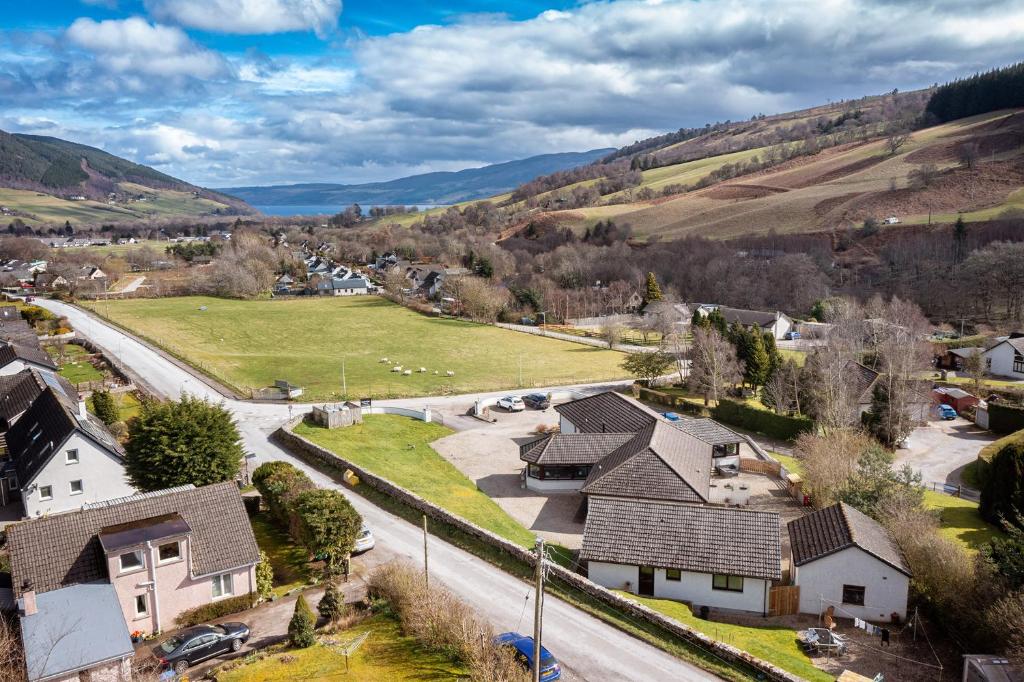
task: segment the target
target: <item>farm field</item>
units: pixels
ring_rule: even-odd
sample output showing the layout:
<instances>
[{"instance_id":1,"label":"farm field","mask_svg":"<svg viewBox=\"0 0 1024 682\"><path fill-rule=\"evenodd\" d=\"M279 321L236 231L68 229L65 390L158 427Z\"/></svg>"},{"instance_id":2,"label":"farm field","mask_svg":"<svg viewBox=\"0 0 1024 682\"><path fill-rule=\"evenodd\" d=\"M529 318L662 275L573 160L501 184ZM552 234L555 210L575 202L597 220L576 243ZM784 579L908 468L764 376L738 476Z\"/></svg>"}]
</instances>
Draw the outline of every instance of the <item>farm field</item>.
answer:
<instances>
[{"instance_id":1,"label":"farm field","mask_svg":"<svg viewBox=\"0 0 1024 682\"><path fill-rule=\"evenodd\" d=\"M94 254L99 257L114 256L123 256L146 247L150 248L162 256L170 243L165 240L141 240L133 244L128 244L120 245L115 243L104 246L98 246L78 247L56 250L62 253L83 253Z\"/></svg>"},{"instance_id":2,"label":"farm field","mask_svg":"<svg viewBox=\"0 0 1024 682\"><path fill-rule=\"evenodd\" d=\"M140 335L243 393L271 385L280 378L304 388L303 400L328 400L342 398L342 362L349 397L409 397L600 381L625 377L621 353L459 320L426 317L378 297L326 298L251 301L225 300L208 296L92 302L86 305L116 323ZM395 364L415 370L410 377L390 371Z\"/></svg>"}]
</instances>

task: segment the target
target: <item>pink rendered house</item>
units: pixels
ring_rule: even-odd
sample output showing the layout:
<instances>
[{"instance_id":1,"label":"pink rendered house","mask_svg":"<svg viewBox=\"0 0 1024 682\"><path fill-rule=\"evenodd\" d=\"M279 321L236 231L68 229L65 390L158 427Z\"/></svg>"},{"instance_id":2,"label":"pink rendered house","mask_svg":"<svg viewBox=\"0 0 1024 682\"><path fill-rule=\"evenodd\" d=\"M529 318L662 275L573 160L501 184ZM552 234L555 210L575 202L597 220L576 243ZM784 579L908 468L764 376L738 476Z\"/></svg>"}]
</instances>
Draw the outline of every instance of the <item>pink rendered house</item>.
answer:
<instances>
[{"instance_id":1,"label":"pink rendered house","mask_svg":"<svg viewBox=\"0 0 1024 682\"><path fill-rule=\"evenodd\" d=\"M13 524L7 528L11 556L13 588L17 598L29 593L40 594L78 584L106 583L113 587L128 631L148 633L175 629L175 617L187 610L222 599L256 592L255 567L259 560L259 551L237 487L232 481L198 488L187 486L88 505L78 510Z\"/></svg>"}]
</instances>

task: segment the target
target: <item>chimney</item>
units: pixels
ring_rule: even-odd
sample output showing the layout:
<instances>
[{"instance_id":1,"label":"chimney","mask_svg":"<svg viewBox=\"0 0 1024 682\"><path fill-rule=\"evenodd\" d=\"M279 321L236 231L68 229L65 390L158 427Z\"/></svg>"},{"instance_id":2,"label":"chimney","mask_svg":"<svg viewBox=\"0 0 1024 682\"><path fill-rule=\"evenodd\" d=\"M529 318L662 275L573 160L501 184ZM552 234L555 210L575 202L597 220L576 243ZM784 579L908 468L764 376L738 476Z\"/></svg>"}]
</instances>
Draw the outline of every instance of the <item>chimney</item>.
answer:
<instances>
[{"instance_id":1,"label":"chimney","mask_svg":"<svg viewBox=\"0 0 1024 682\"><path fill-rule=\"evenodd\" d=\"M34 615L38 612L36 600L36 593L34 590L30 590L23 593L22 598L22 613L23 617L26 617Z\"/></svg>"},{"instance_id":2,"label":"chimney","mask_svg":"<svg viewBox=\"0 0 1024 682\"><path fill-rule=\"evenodd\" d=\"M606 433L607 429L606 428L606 424L607 423L603 422L601 424L601 431L602 433Z\"/></svg>"},{"instance_id":3,"label":"chimney","mask_svg":"<svg viewBox=\"0 0 1024 682\"><path fill-rule=\"evenodd\" d=\"M81 419L87 419L87 411L86 402L81 399L78 403L78 417Z\"/></svg>"}]
</instances>

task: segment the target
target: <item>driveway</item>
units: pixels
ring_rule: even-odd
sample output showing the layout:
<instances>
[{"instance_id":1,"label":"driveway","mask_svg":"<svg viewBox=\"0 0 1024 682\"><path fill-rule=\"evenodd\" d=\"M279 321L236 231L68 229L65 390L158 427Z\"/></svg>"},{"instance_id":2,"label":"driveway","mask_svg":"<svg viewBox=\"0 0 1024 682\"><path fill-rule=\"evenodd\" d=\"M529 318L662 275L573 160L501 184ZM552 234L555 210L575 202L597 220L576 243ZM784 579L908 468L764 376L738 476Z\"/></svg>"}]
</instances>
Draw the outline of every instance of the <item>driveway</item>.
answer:
<instances>
[{"instance_id":1,"label":"driveway","mask_svg":"<svg viewBox=\"0 0 1024 682\"><path fill-rule=\"evenodd\" d=\"M528 409L522 412L511 414L493 407L490 412L496 422L490 424L474 419L472 428L435 441L431 446L455 466L518 522L546 540L574 549L581 548L583 523L576 520L577 512L583 500L578 492L570 492L545 494L526 489L522 484L520 473L524 464L519 458L519 444L533 440L538 436L531 434L540 425L558 425L559 416L552 407L544 411Z\"/></svg>"},{"instance_id":2,"label":"driveway","mask_svg":"<svg viewBox=\"0 0 1024 682\"><path fill-rule=\"evenodd\" d=\"M350 494L334 480L269 441L268 436L289 419L287 404L263 404L226 399L202 378L146 344L74 306L51 300L38 300L39 305L69 319L76 331L115 357L160 395L176 397L183 391L224 404L235 416L246 450L256 454L256 463L277 460L288 461L307 473L317 486L341 490L371 527L377 540L374 559L421 562L423 547L422 529L370 503L360 496ZM549 594L545 600L544 643L578 679L596 681L636 679L684 682L720 679L656 647L643 642ZM524 581L455 546L433 538L430 542L431 579L445 584L456 596L470 604L499 631L510 630L523 614L523 598L532 588ZM388 404L416 407L426 405L467 410L477 395L382 401ZM582 386L580 390L601 390L605 387Z\"/></svg>"},{"instance_id":3,"label":"driveway","mask_svg":"<svg viewBox=\"0 0 1024 682\"><path fill-rule=\"evenodd\" d=\"M966 466L975 460L981 449L996 439L994 435L962 417L950 421L940 420L932 421L914 430L904 445L896 452L896 465L909 464L914 471L921 472L924 483L948 483L954 485L962 484L961 473Z\"/></svg>"}]
</instances>

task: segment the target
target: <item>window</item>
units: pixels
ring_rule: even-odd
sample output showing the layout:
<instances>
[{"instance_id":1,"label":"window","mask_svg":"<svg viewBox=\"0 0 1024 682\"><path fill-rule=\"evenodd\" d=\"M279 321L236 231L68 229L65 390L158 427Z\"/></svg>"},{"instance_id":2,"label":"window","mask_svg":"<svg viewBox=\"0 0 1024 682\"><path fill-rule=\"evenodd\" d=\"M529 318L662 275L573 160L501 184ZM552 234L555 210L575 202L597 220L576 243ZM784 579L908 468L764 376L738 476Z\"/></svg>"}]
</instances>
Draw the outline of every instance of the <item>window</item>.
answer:
<instances>
[{"instance_id":1,"label":"window","mask_svg":"<svg viewBox=\"0 0 1024 682\"><path fill-rule=\"evenodd\" d=\"M865 602L865 586L847 585L843 585L843 592L842 603L847 604L863 606Z\"/></svg>"},{"instance_id":2,"label":"window","mask_svg":"<svg viewBox=\"0 0 1024 682\"><path fill-rule=\"evenodd\" d=\"M1024 355L1015 352L1013 362L1013 371L1019 373L1024 373Z\"/></svg>"},{"instance_id":3,"label":"window","mask_svg":"<svg viewBox=\"0 0 1024 682\"><path fill-rule=\"evenodd\" d=\"M135 614L140 617L148 615L148 600L146 594L135 596Z\"/></svg>"},{"instance_id":4,"label":"window","mask_svg":"<svg viewBox=\"0 0 1024 682\"><path fill-rule=\"evenodd\" d=\"M163 544L158 547L158 555L160 563L173 561L181 558L180 547L179 542L173 542L169 543Z\"/></svg>"},{"instance_id":5,"label":"window","mask_svg":"<svg viewBox=\"0 0 1024 682\"><path fill-rule=\"evenodd\" d=\"M39 486L39 492L40 500L44 501L53 499L52 486L47 485L45 486Z\"/></svg>"},{"instance_id":6,"label":"window","mask_svg":"<svg viewBox=\"0 0 1024 682\"><path fill-rule=\"evenodd\" d=\"M83 481L79 479L80 480L76 480L70 481L70 494L75 495L82 494L84 490Z\"/></svg>"},{"instance_id":7,"label":"window","mask_svg":"<svg viewBox=\"0 0 1024 682\"><path fill-rule=\"evenodd\" d=\"M667 581L681 581L681 569L665 569L665 577Z\"/></svg>"},{"instance_id":8,"label":"window","mask_svg":"<svg viewBox=\"0 0 1024 682\"><path fill-rule=\"evenodd\" d=\"M79 453L77 449L73 449L66 451L66 464L77 464L79 461Z\"/></svg>"},{"instance_id":9,"label":"window","mask_svg":"<svg viewBox=\"0 0 1024 682\"><path fill-rule=\"evenodd\" d=\"M138 550L120 555L119 559L121 572L127 572L136 570L144 567L142 551Z\"/></svg>"},{"instance_id":10,"label":"window","mask_svg":"<svg viewBox=\"0 0 1024 682\"><path fill-rule=\"evenodd\" d=\"M727 575L721 574L714 574L712 586L714 590L721 590L728 591L743 592L744 588L744 580L742 576Z\"/></svg>"},{"instance_id":11,"label":"window","mask_svg":"<svg viewBox=\"0 0 1024 682\"><path fill-rule=\"evenodd\" d=\"M542 478L542 468L538 465L534 464L530 464L528 469L528 473L529 477L533 478L538 479Z\"/></svg>"},{"instance_id":12,"label":"window","mask_svg":"<svg viewBox=\"0 0 1024 682\"><path fill-rule=\"evenodd\" d=\"M214 599L229 596L232 594L232 576L229 574L221 574L223 575L214 576L212 580L212 593Z\"/></svg>"}]
</instances>

